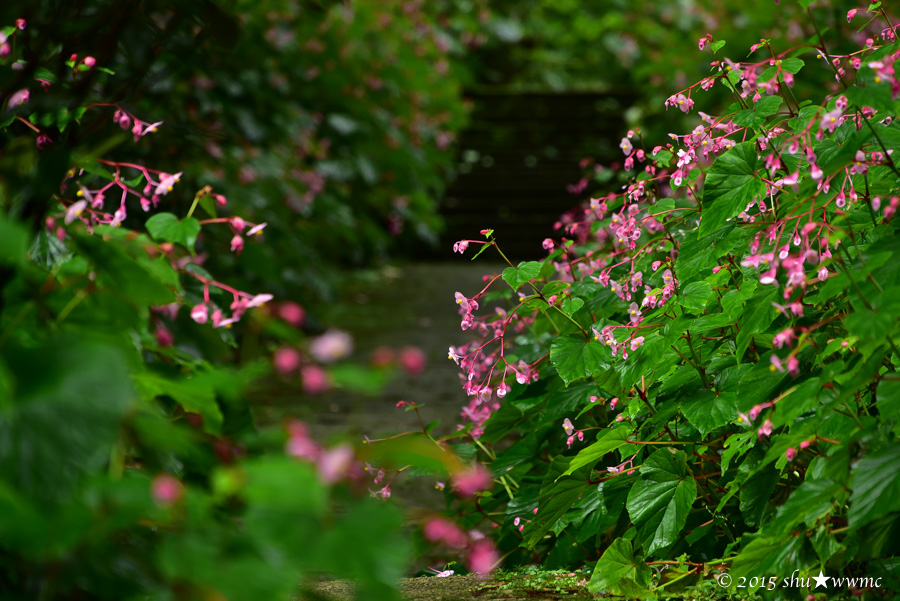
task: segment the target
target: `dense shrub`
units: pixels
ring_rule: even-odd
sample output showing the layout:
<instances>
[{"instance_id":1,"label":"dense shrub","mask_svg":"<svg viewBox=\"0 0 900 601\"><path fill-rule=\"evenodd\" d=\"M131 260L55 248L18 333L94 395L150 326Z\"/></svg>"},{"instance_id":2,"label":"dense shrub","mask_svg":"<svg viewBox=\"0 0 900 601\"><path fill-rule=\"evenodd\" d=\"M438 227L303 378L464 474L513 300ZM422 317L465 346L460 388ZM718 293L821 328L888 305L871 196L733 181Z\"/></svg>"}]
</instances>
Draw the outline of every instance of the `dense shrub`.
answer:
<instances>
[{"instance_id":1,"label":"dense shrub","mask_svg":"<svg viewBox=\"0 0 900 601\"><path fill-rule=\"evenodd\" d=\"M900 174L894 157L900 143L896 114L900 84L893 69L900 50L890 18L878 4L844 15L845 20L877 30L859 49L835 51L824 36L789 51L762 41L751 46L747 60L729 60L726 42L705 34L697 45L713 62L712 74L667 99L667 109L697 117L698 126L662 145L648 144L638 129L620 141L625 160L622 189L602 191L560 220L560 238L544 240L547 260L512 264L501 251L502 232L483 231L483 238L457 242L457 252L498 252L510 265L473 295L458 293L462 329L476 332L476 340L451 349L471 402L463 410L465 429L496 484L455 513L465 526L487 521L498 525L497 541L512 563L539 559L550 567L596 562L590 588L630 597L645 596L679 581L729 572L735 588L746 577L789 576L791 572L880 577L880 587L896 590L898 452L897 299L900 279L893 256L899 251L895 214L900 200ZM733 103L716 116L698 111L710 86L731 92ZM798 24L814 31L818 24L808 18Z\"/></svg>"}]
</instances>

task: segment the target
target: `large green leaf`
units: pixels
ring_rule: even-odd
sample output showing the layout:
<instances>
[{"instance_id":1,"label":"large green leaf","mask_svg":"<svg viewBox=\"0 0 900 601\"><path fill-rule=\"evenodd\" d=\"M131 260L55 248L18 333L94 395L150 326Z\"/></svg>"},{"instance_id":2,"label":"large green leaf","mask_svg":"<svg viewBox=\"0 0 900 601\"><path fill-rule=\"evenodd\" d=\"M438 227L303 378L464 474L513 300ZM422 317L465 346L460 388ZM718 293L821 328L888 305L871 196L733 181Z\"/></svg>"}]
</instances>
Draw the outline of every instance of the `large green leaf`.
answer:
<instances>
[{"instance_id":1,"label":"large green leaf","mask_svg":"<svg viewBox=\"0 0 900 601\"><path fill-rule=\"evenodd\" d=\"M630 584L645 587L649 584L652 572L649 566L641 560L634 557L631 541L618 537L605 551L595 566L588 588L593 593L611 593L619 595L626 594L622 587ZM626 584L626 579L631 582Z\"/></svg>"},{"instance_id":2,"label":"large green leaf","mask_svg":"<svg viewBox=\"0 0 900 601\"><path fill-rule=\"evenodd\" d=\"M594 507L592 511L587 514L577 531L576 537L578 541L583 543L593 536L617 524L624 510L628 493L637 476L628 474L615 477L600 483L595 492L600 500L599 505Z\"/></svg>"},{"instance_id":3,"label":"large green leaf","mask_svg":"<svg viewBox=\"0 0 900 601\"><path fill-rule=\"evenodd\" d=\"M204 430L212 434L221 434L223 416L220 408L216 400L216 391L212 384L201 377L197 377L190 379L177 379L169 378L153 373L147 372L136 375L135 380L139 390L145 397L154 398L161 395L167 395L179 403L186 412L196 413L202 416Z\"/></svg>"},{"instance_id":4,"label":"large green leaf","mask_svg":"<svg viewBox=\"0 0 900 601\"><path fill-rule=\"evenodd\" d=\"M563 476L568 475L581 468L588 466L593 467L598 462L607 454L619 448L627 443L627 439L631 431L631 427L619 427L619 428L604 430L598 435L597 441L581 450L571 461Z\"/></svg>"},{"instance_id":5,"label":"large green leaf","mask_svg":"<svg viewBox=\"0 0 900 601\"><path fill-rule=\"evenodd\" d=\"M701 390L694 394L687 400L682 403L681 410L690 423L701 432L704 437L714 430L734 421L737 417L737 394L732 392L719 392L715 393L708 390Z\"/></svg>"},{"instance_id":6,"label":"large green leaf","mask_svg":"<svg viewBox=\"0 0 900 601\"><path fill-rule=\"evenodd\" d=\"M146 223L147 230L155 240L181 244L193 253L197 237L201 229L199 221L190 217L180 220L172 213L158 213L149 218Z\"/></svg>"},{"instance_id":7,"label":"large green leaf","mask_svg":"<svg viewBox=\"0 0 900 601\"><path fill-rule=\"evenodd\" d=\"M684 527L689 510L697 495L697 485L694 479L687 474L686 453L668 448L663 448L650 455L644 462L640 470L640 478L632 488L628 496L627 509L643 543L645 555L650 555L673 544Z\"/></svg>"},{"instance_id":8,"label":"large green leaf","mask_svg":"<svg viewBox=\"0 0 900 601\"><path fill-rule=\"evenodd\" d=\"M113 290L117 291L137 305L162 305L175 302L176 298L174 292L146 269L120 249L118 244L108 243L98 236L79 236L76 240L80 250L93 262L103 284Z\"/></svg>"},{"instance_id":9,"label":"large green leaf","mask_svg":"<svg viewBox=\"0 0 900 601\"><path fill-rule=\"evenodd\" d=\"M768 328L778 315L778 310L772 306L772 302L775 298L778 291L777 287L771 286L765 286L747 301L748 306L753 308L745 312L745 318L741 324L741 328L736 340L736 353L739 361L752 340L752 335L762 332Z\"/></svg>"},{"instance_id":10,"label":"large green leaf","mask_svg":"<svg viewBox=\"0 0 900 601\"><path fill-rule=\"evenodd\" d=\"M523 285L539 276L543 264L535 261L520 262L517 267L507 267L502 273L502 278L516 291Z\"/></svg>"},{"instance_id":11,"label":"large green leaf","mask_svg":"<svg viewBox=\"0 0 900 601\"><path fill-rule=\"evenodd\" d=\"M119 420L134 395L128 377L127 353L123 349L103 341L72 337L58 337L37 348L13 350L7 346L6 362L15 377L14 398L6 400L4 412L0 412L0 478L13 485L21 493L39 499L68 499L72 488L81 478L105 465L117 436Z\"/></svg>"},{"instance_id":12,"label":"large green leaf","mask_svg":"<svg viewBox=\"0 0 900 601\"><path fill-rule=\"evenodd\" d=\"M609 348L592 339L586 340L583 335L573 334L556 338L551 345L550 356L551 363L567 386L577 380L591 376L608 367L611 356Z\"/></svg>"},{"instance_id":13,"label":"large green leaf","mask_svg":"<svg viewBox=\"0 0 900 601\"><path fill-rule=\"evenodd\" d=\"M850 498L848 516L850 529L855 530L894 511L900 510L900 458L900 444L894 444L862 459L852 471L850 486L853 492Z\"/></svg>"},{"instance_id":14,"label":"large green leaf","mask_svg":"<svg viewBox=\"0 0 900 601\"><path fill-rule=\"evenodd\" d=\"M681 291L680 300L680 304L685 311L694 315L702 315L711 292L711 285L705 281L697 281L689 284Z\"/></svg>"},{"instance_id":15,"label":"large green leaf","mask_svg":"<svg viewBox=\"0 0 900 601\"><path fill-rule=\"evenodd\" d=\"M702 218L699 231L701 237L709 234L745 209L746 205L765 190L765 186L756 174L758 160L755 142L742 142L716 159L706 176L702 201Z\"/></svg>"},{"instance_id":16,"label":"large green leaf","mask_svg":"<svg viewBox=\"0 0 900 601\"><path fill-rule=\"evenodd\" d=\"M562 516L573 507L588 486L588 477L591 471L590 467L584 467L570 476L562 477L563 473L568 465L569 459L558 455L553 461L543 480L538 504L539 510L535 517L526 527L523 533L525 539L523 544L528 548L533 548Z\"/></svg>"}]
</instances>

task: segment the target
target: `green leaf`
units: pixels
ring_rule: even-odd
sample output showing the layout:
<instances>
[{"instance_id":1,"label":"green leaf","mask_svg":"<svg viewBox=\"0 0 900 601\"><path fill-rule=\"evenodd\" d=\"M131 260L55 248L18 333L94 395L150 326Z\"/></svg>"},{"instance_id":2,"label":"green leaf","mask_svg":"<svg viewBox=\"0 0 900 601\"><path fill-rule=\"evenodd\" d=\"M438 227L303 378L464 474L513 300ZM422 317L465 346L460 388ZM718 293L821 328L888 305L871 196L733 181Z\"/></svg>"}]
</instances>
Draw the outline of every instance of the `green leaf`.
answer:
<instances>
[{"instance_id":1,"label":"green leaf","mask_svg":"<svg viewBox=\"0 0 900 601\"><path fill-rule=\"evenodd\" d=\"M615 595L623 595L622 585L626 579L639 586L645 587L649 584L652 572L649 566L641 560L634 557L631 541L618 537L604 552L596 564L587 589L593 593L611 593Z\"/></svg>"},{"instance_id":2,"label":"green leaf","mask_svg":"<svg viewBox=\"0 0 900 601\"><path fill-rule=\"evenodd\" d=\"M531 550L537 544L550 529L578 500L587 487L590 468L586 466L570 477L561 477L569 462L568 457L556 456L543 480L538 503L540 510L533 520L528 523L523 533L525 546Z\"/></svg>"},{"instance_id":3,"label":"green leaf","mask_svg":"<svg viewBox=\"0 0 900 601\"><path fill-rule=\"evenodd\" d=\"M765 186L756 175L758 160L754 141L739 144L716 159L706 177L702 202L702 218L699 231L701 237L709 234L737 215L756 197L764 192Z\"/></svg>"},{"instance_id":4,"label":"green leaf","mask_svg":"<svg viewBox=\"0 0 900 601\"><path fill-rule=\"evenodd\" d=\"M597 437L597 441L581 450L571 461L568 467L562 475L566 476L586 466L594 467L604 456L626 444L631 428L629 427L619 427L619 428L603 430Z\"/></svg>"},{"instance_id":5,"label":"green leaf","mask_svg":"<svg viewBox=\"0 0 900 601\"><path fill-rule=\"evenodd\" d=\"M84 235L75 238L76 243L82 252L96 267L101 282L111 289L120 293L137 305L162 305L175 302L176 298L172 290L122 250L118 244L109 243L96 236Z\"/></svg>"},{"instance_id":6,"label":"green leaf","mask_svg":"<svg viewBox=\"0 0 900 601\"><path fill-rule=\"evenodd\" d=\"M783 103L783 98L778 95L774 95L770 96L766 96L762 98L754 104L753 109L756 114L763 116L769 116L777 113ZM796 59L787 59L791 61Z\"/></svg>"},{"instance_id":7,"label":"green leaf","mask_svg":"<svg viewBox=\"0 0 900 601\"><path fill-rule=\"evenodd\" d=\"M775 518L767 525L766 532L774 532L783 536L791 532L799 524L804 524L808 527L812 527L819 519L833 511L835 505L840 505L837 497L845 487L833 480L825 478L817 480L807 480L793 490L787 501L779 507Z\"/></svg>"},{"instance_id":8,"label":"green leaf","mask_svg":"<svg viewBox=\"0 0 900 601\"><path fill-rule=\"evenodd\" d=\"M517 267L507 267L502 273L502 278L512 287L514 291L518 290L521 286L538 277L543 266L542 263L534 261L520 262Z\"/></svg>"},{"instance_id":9,"label":"green leaf","mask_svg":"<svg viewBox=\"0 0 900 601\"><path fill-rule=\"evenodd\" d=\"M795 74L805 65L804 61L798 58L792 57L794 58L788 58L781 61L781 68L788 73Z\"/></svg>"},{"instance_id":10,"label":"green leaf","mask_svg":"<svg viewBox=\"0 0 900 601\"><path fill-rule=\"evenodd\" d=\"M900 463L900 444L895 443L862 459L852 471L850 485L853 492L849 500L848 520L851 530L855 530L892 512L900 509L900 472L897 468Z\"/></svg>"},{"instance_id":11,"label":"green leaf","mask_svg":"<svg viewBox=\"0 0 900 601\"><path fill-rule=\"evenodd\" d=\"M685 525L688 513L697 495L697 483L687 472L686 456L684 452L664 447L650 455L644 462L640 470L640 477L628 495L627 509L643 543L644 551L647 556L673 545Z\"/></svg>"},{"instance_id":12,"label":"green leaf","mask_svg":"<svg viewBox=\"0 0 900 601\"><path fill-rule=\"evenodd\" d=\"M682 307L686 311L694 315L701 315L706 307L707 301L711 293L711 285L705 281L699 281L688 284L681 293L680 301Z\"/></svg>"},{"instance_id":13,"label":"green leaf","mask_svg":"<svg viewBox=\"0 0 900 601\"><path fill-rule=\"evenodd\" d=\"M0 265L22 265L25 261L28 248L29 236L27 230L22 226L15 222L4 213L0 212Z\"/></svg>"},{"instance_id":14,"label":"green leaf","mask_svg":"<svg viewBox=\"0 0 900 601\"><path fill-rule=\"evenodd\" d=\"M647 335L642 346L631 352L627 360L617 363L615 367L621 384L624 388L629 388L641 381L641 377L644 376L648 385L667 372L670 367L677 361L677 355L669 346L665 338L657 333Z\"/></svg>"},{"instance_id":15,"label":"green leaf","mask_svg":"<svg viewBox=\"0 0 900 601\"><path fill-rule=\"evenodd\" d=\"M718 40L711 43L710 47L713 53L715 53L719 51L726 44L726 40Z\"/></svg>"},{"instance_id":16,"label":"green leaf","mask_svg":"<svg viewBox=\"0 0 900 601\"><path fill-rule=\"evenodd\" d=\"M119 422L134 395L128 376L128 351L105 341L84 339L83 335L79 337L60 336L32 349L14 349L7 342L5 359L10 372L15 375L14 396L5 399L0 418L0 481L11 483L18 492L42 500L71 500L71 490L82 478L106 465L118 434Z\"/></svg>"},{"instance_id":17,"label":"green leaf","mask_svg":"<svg viewBox=\"0 0 900 601\"><path fill-rule=\"evenodd\" d=\"M164 241L181 244L193 253L196 240L201 228L199 221L191 217L179 221L175 215L170 213L158 213L149 218L146 223L147 229L153 239L160 241Z\"/></svg>"},{"instance_id":18,"label":"green leaf","mask_svg":"<svg viewBox=\"0 0 900 601\"><path fill-rule=\"evenodd\" d=\"M610 349L594 339L586 340L582 334L572 334L555 339L551 345L550 358L552 364L567 386L577 380L589 377L609 367Z\"/></svg>"},{"instance_id":19,"label":"green leaf","mask_svg":"<svg viewBox=\"0 0 900 601\"><path fill-rule=\"evenodd\" d=\"M690 399L682 403L681 410L691 425L698 429L705 438L711 432L725 425L733 422L737 417L737 397L735 393L725 392L715 393L704 389L692 395Z\"/></svg>"},{"instance_id":20,"label":"green leaf","mask_svg":"<svg viewBox=\"0 0 900 601\"><path fill-rule=\"evenodd\" d=\"M755 527L762 525L762 521L770 506L770 501L776 484L780 477L780 472L774 468L769 467L751 477L740 486L740 510L745 522L750 526Z\"/></svg>"},{"instance_id":21,"label":"green leaf","mask_svg":"<svg viewBox=\"0 0 900 601\"><path fill-rule=\"evenodd\" d=\"M765 286L746 302L752 309L749 313L745 313L745 317L741 324L741 328L736 339L736 354L739 361L752 340L752 335L765 331L777 317L779 311L771 305L778 290L775 286Z\"/></svg>"},{"instance_id":22,"label":"green leaf","mask_svg":"<svg viewBox=\"0 0 900 601\"><path fill-rule=\"evenodd\" d=\"M577 532L576 538L583 543L593 536L617 524L625 508L628 493L637 476L624 474L600 483L597 488L596 493L600 500L600 504L587 514ZM587 492L583 498L588 497Z\"/></svg>"},{"instance_id":23,"label":"green leaf","mask_svg":"<svg viewBox=\"0 0 900 601\"><path fill-rule=\"evenodd\" d=\"M726 224L708 235L700 236L698 230L694 229L687 232L682 242L680 252L675 265L676 276L682 285L686 284L699 274L715 266L719 257L741 249L740 254L744 253L743 249L750 236L750 230L742 228L737 228L732 224Z\"/></svg>"},{"instance_id":24,"label":"green leaf","mask_svg":"<svg viewBox=\"0 0 900 601\"><path fill-rule=\"evenodd\" d=\"M179 403L186 412L199 414L203 419L203 427L206 432L216 435L220 434L223 422L223 416L220 408L216 400L216 391L212 384L199 377L191 379L170 379L157 374L148 372L135 375L135 379L139 392L146 398L153 398L163 395L167 395Z\"/></svg>"},{"instance_id":25,"label":"green leaf","mask_svg":"<svg viewBox=\"0 0 900 601\"><path fill-rule=\"evenodd\" d=\"M567 298L563 301L562 306L562 311L570 316L574 316L577 311L585 305L584 300L575 296L574 298Z\"/></svg>"},{"instance_id":26,"label":"green leaf","mask_svg":"<svg viewBox=\"0 0 900 601\"><path fill-rule=\"evenodd\" d=\"M252 504L270 509L299 510L311 516L321 516L327 508L327 493L312 466L296 461L290 457L277 455L257 458L245 463L243 467L246 477L246 486L243 491L243 496Z\"/></svg>"}]
</instances>

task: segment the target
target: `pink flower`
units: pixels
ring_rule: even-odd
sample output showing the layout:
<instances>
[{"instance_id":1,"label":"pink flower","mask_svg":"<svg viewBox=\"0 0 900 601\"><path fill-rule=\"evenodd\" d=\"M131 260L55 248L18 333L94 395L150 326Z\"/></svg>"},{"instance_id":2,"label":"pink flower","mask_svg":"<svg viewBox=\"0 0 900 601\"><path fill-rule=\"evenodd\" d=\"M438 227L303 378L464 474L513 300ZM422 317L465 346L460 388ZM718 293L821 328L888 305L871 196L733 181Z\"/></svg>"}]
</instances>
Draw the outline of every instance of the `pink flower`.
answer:
<instances>
[{"instance_id":1,"label":"pink flower","mask_svg":"<svg viewBox=\"0 0 900 601\"><path fill-rule=\"evenodd\" d=\"M152 194L162 196L173 190L174 184L179 181L183 172L180 172L175 174L163 174L158 185L156 187Z\"/></svg>"},{"instance_id":2,"label":"pink flower","mask_svg":"<svg viewBox=\"0 0 900 601\"><path fill-rule=\"evenodd\" d=\"M296 371L299 369L302 361L301 354L297 350L292 347L286 346L282 346L275 351L273 358L273 362L276 369L281 375L287 375Z\"/></svg>"},{"instance_id":3,"label":"pink flower","mask_svg":"<svg viewBox=\"0 0 900 601\"><path fill-rule=\"evenodd\" d=\"M826 129L831 133L833 133L835 129L841 123L843 113L840 108L835 108L834 110L824 113L821 122L821 128Z\"/></svg>"},{"instance_id":4,"label":"pink flower","mask_svg":"<svg viewBox=\"0 0 900 601\"><path fill-rule=\"evenodd\" d=\"M83 59L83 64L90 69L91 68L93 68L96 64L96 60L93 56L88 56Z\"/></svg>"},{"instance_id":5,"label":"pink flower","mask_svg":"<svg viewBox=\"0 0 900 601\"><path fill-rule=\"evenodd\" d=\"M160 506L166 507L174 505L184 494L184 486L179 480L172 476L167 474L160 474L155 477L151 484L151 494L154 501Z\"/></svg>"},{"instance_id":6,"label":"pink flower","mask_svg":"<svg viewBox=\"0 0 900 601\"><path fill-rule=\"evenodd\" d=\"M469 240L462 240L457 242L453 246L453 252L458 252L459 254L463 254L467 248L469 244Z\"/></svg>"},{"instance_id":7,"label":"pink flower","mask_svg":"<svg viewBox=\"0 0 900 601\"><path fill-rule=\"evenodd\" d=\"M30 93L28 89L21 89L10 96L7 109L11 109L23 105L28 102L30 97Z\"/></svg>"},{"instance_id":8,"label":"pink flower","mask_svg":"<svg viewBox=\"0 0 900 601\"><path fill-rule=\"evenodd\" d=\"M267 226L267 223L262 223L252 227L247 233L247 236L260 235L265 227Z\"/></svg>"},{"instance_id":9,"label":"pink flower","mask_svg":"<svg viewBox=\"0 0 900 601\"><path fill-rule=\"evenodd\" d=\"M574 430L574 426L573 425L569 418L565 418L565 419L562 426L567 436L572 434Z\"/></svg>"},{"instance_id":10,"label":"pink flower","mask_svg":"<svg viewBox=\"0 0 900 601\"><path fill-rule=\"evenodd\" d=\"M316 461L321 454L322 450L315 441L309 437L306 425L293 419L287 426L290 437L285 446L285 453L290 456L311 461Z\"/></svg>"},{"instance_id":11,"label":"pink flower","mask_svg":"<svg viewBox=\"0 0 900 601\"><path fill-rule=\"evenodd\" d=\"M74 203L67 209L64 221L67 224L69 224L80 216L83 212L87 205L87 200L81 200Z\"/></svg>"},{"instance_id":12,"label":"pink flower","mask_svg":"<svg viewBox=\"0 0 900 601\"><path fill-rule=\"evenodd\" d=\"M305 394L312 395L316 395L321 394L330 390L331 386L328 375L321 367L314 365L308 365L301 368L302 387Z\"/></svg>"},{"instance_id":13,"label":"pink flower","mask_svg":"<svg viewBox=\"0 0 900 601\"><path fill-rule=\"evenodd\" d=\"M472 497L477 493L488 489L492 483L491 475L481 466L477 464L471 468L458 472L452 476L454 490L461 496L466 497Z\"/></svg>"},{"instance_id":14,"label":"pink flower","mask_svg":"<svg viewBox=\"0 0 900 601\"><path fill-rule=\"evenodd\" d=\"M157 323L154 335L158 346L163 347L173 346L174 339L170 331L161 323Z\"/></svg>"},{"instance_id":15,"label":"pink flower","mask_svg":"<svg viewBox=\"0 0 900 601\"><path fill-rule=\"evenodd\" d=\"M247 224L243 218L235 216L230 219L230 222L235 231L239 232L243 232Z\"/></svg>"},{"instance_id":16,"label":"pink flower","mask_svg":"<svg viewBox=\"0 0 900 601\"><path fill-rule=\"evenodd\" d=\"M408 346L401 349L399 353L399 362L402 368L410 375L418 375L424 372L426 364L426 357L422 350L416 347Z\"/></svg>"},{"instance_id":17,"label":"pink flower","mask_svg":"<svg viewBox=\"0 0 900 601\"><path fill-rule=\"evenodd\" d=\"M330 363L348 356L352 350L352 339L348 333L338 330L330 330L313 340L310 346L310 354L318 361L322 363Z\"/></svg>"},{"instance_id":18,"label":"pink flower","mask_svg":"<svg viewBox=\"0 0 900 601\"><path fill-rule=\"evenodd\" d=\"M208 320L209 315L208 312L208 308L206 304L202 304L194 307L191 311L191 318L196 322L200 324L205 324Z\"/></svg>"},{"instance_id":19,"label":"pink flower","mask_svg":"<svg viewBox=\"0 0 900 601\"><path fill-rule=\"evenodd\" d=\"M619 397L615 397L610 400L610 402L609 406L611 410L615 409L619 402Z\"/></svg>"},{"instance_id":20,"label":"pink flower","mask_svg":"<svg viewBox=\"0 0 900 601\"><path fill-rule=\"evenodd\" d=\"M301 326L305 320L305 310L298 304L291 301L286 301L279 304L277 310L278 316L286 322L296 327Z\"/></svg>"},{"instance_id":21,"label":"pink flower","mask_svg":"<svg viewBox=\"0 0 900 601\"><path fill-rule=\"evenodd\" d=\"M631 342L630 347L633 352L643 345L644 339L643 335L632 339Z\"/></svg>"},{"instance_id":22,"label":"pink flower","mask_svg":"<svg viewBox=\"0 0 900 601\"><path fill-rule=\"evenodd\" d=\"M500 560L499 554L491 541L486 539L477 541L473 546L467 562L468 571L484 574L488 573L496 567Z\"/></svg>"},{"instance_id":23,"label":"pink flower","mask_svg":"<svg viewBox=\"0 0 900 601\"><path fill-rule=\"evenodd\" d=\"M795 458L797 454L797 450L793 448L789 447L785 452L785 456L788 462L792 462Z\"/></svg>"},{"instance_id":24,"label":"pink flower","mask_svg":"<svg viewBox=\"0 0 900 601\"><path fill-rule=\"evenodd\" d=\"M632 302L628 309L629 314L629 318L632 324L640 323L641 319L641 315L640 308L636 302Z\"/></svg>"},{"instance_id":25,"label":"pink flower","mask_svg":"<svg viewBox=\"0 0 900 601\"><path fill-rule=\"evenodd\" d=\"M461 548L465 546L467 542L467 538L464 532L453 522L448 519L441 517L435 517L427 520L423 528L423 533L426 539L435 543L443 543L450 547Z\"/></svg>"},{"instance_id":26,"label":"pink flower","mask_svg":"<svg viewBox=\"0 0 900 601\"><path fill-rule=\"evenodd\" d=\"M758 436L760 439L767 436L771 436L773 429L773 425L770 419L766 419L762 426L758 430Z\"/></svg>"},{"instance_id":27,"label":"pink flower","mask_svg":"<svg viewBox=\"0 0 900 601\"><path fill-rule=\"evenodd\" d=\"M773 341L773 346L780 349L786 345L789 347L791 346L791 342L795 337L792 328L787 328L774 336Z\"/></svg>"},{"instance_id":28,"label":"pink flower","mask_svg":"<svg viewBox=\"0 0 900 601\"><path fill-rule=\"evenodd\" d=\"M51 138L44 134L39 134L36 139L36 147L41 151L45 150L50 147L53 143Z\"/></svg>"},{"instance_id":29,"label":"pink flower","mask_svg":"<svg viewBox=\"0 0 900 601\"><path fill-rule=\"evenodd\" d=\"M799 362L797 358L792 354L788 359L787 368L789 374L793 377L797 377L799 374Z\"/></svg>"},{"instance_id":30,"label":"pink flower","mask_svg":"<svg viewBox=\"0 0 900 601\"><path fill-rule=\"evenodd\" d=\"M259 294L252 297L246 304L245 308L249 308L261 306L274 298L272 294Z\"/></svg>"},{"instance_id":31,"label":"pink flower","mask_svg":"<svg viewBox=\"0 0 900 601\"><path fill-rule=\"evenodd\" d=\"M619 146L622 150L625 155L628 156L633 152L633 146L628 138L622 138Z\"/></svg>"},{"instance_id":32,"label":"pink flower","mask_svg":"<svg viewBox=\"0 0 900 601\"><path fill-rule=\"evenodd\" d=\"M340 445L321 454L317 462L318 469L320 477L328 484L333 484L346 476L350 470L354 460L355 456L352 448L345 444Z\"/></svg>"},{"instance_id":33,"label":"pink flower","mask_svg":"<svg viewBox=\"0 0 900 601\"><path fill-rule=\"evenodd\" d=\"M542 243L542 247L546 250L552 250L554 246L554 242L551 238L546 238Z\"/></svg>"},{"instance_id":34,"label":"pink flower","mask_svg":"<svg viewBox=\"0 0 900 601\"><path fill-rule=\"evenodd\" d=\"M243 238L239 235L235 235L231 241L231 251L239 254L243 250L244 244Z\"/></svg>"}]
</instances>

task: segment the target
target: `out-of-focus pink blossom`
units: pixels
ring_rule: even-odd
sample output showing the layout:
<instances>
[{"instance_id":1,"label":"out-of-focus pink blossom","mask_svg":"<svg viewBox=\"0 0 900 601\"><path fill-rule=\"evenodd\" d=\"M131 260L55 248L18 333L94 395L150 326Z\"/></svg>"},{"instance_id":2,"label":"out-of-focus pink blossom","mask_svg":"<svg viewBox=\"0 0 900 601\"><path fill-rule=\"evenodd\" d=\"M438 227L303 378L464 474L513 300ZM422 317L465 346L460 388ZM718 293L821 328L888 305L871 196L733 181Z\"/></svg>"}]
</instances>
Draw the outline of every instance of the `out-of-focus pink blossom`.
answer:
<instances>
[{"instance_id":1,"label":"out-of-focus pink blossom","mask_svg":"<svg viewBox=\"0 0 900 601\"><path fill-rule=\"evenodd\" d=\"M296 327L302 326L305 320L305 311L300 305L292 301L286 301L281 303L278 305L277 312L279 317L286 322Z\"/></svg>"},{"instance_id":2,"label":"out-of-focus pink blossom","mask_svg":"<svg viewBox=\"0 0 900 601\"><path fill-rule=\"evenodd\" d=\"M476 464L471 468L459 472L453 475L452 480L454 490L460 495L464 497L471 497L478 493L486 490L491 487L492 481L490 475L482 466Z\"/></svg>"},{"instance_id":3,"label":"out-of-focus pink blossom","mask_svg":"<svg viewBox=\"0 0 900 601\"><path fill-rule=\"evenodd\" d=\"M154 478L151 484L151 494L154 501L160 506L166 507L174 505L184 495L184 486L178 479L168 474L160 474Z\"/></svg>"},{"instance_id":4,"label":"out-of-focus pink blossom","mask_svg":"<svg viewBox=\"0 0 900 601\"><path fill-rule=\"evenodd\" d=\"M157 323L154 334L158 346L163 347L167 347L172 346L174 342L174 338L170 331L161 323Z\"/></svg>"},{"instance_id":5,"label":"out-of-focus pink blossom","mask_svg":"<svg viewBox=\"0 0 900 601\"><path fill-rule=\"evenodd\" d=\"M21 89L11 95L8 102L8 108L11 109L23 105L29 101L30 95L30 91L27 89Z\"/></svg>"},{"instance_id":6,"label":"out-of-focus pink blossom","mask_svg":"<svg viewBox=\"0 0 900 601\"><path fill-rule=\"evenodd\" d=\"M196 322L200 324L205 324L208 320L209 315L208 312L208 308L206 304L202 304L194 307L191 311L191 318Z\"/></svg>"},{"instance_id":7,"label":"out-of-focus pink blossom","mask_svg":"<svg viewBox=\"0 0 900 601\"><path fill-rule=\"evenodd\" d=\"M288 375L297 371L300 367L302 360L300 352L295 348L287 346L282 346L275 351L273 358L273 362L276 369L281 375Z\"/></svg>"},{"instance_id":8,"label":"out-of-focus pink blossom","mask_svg":"<svg viewBox=\"0 0 900 601\"><path fill-rule=\"evenodd\" d=\"M326 483L333 484L347 476L354 461L355 456L352 448L347 445L339 445L321 454L317 462L319 474Z\"/></svg>"},{"instance_id":9,"label":"out-of-focus pink blossom","mask_svg":"<svg viewBox=\"0 0 900 601\"><path fill-rule=\"evenodd\" d=\"M331 384L327 373L321 367L313 365L308 365L301 368L302 387L305 394L314 395L321 394L331 389Z\"/></svg>"},{"instance_id":10,"label":"out-of-focus pink blossom","mask_svg":"<svg viewBox=\"0 0 900 601\"><path fill-rule=\"evenodd\" d=\"M398 356L401 367L410 375L418 375L424 372L427 362L424 352L418 347L408 346L401 349Z\"/></svg>"},{"instance_id":11,"label":"out-of-focus pink blossom","mask_svg":"<svg viewBox=\"0 0 900 601\"><path fill-rule=\"evenodd\" d=\"M330 330L313 340L310 346L310 354L318 361L322 363L330 363L348 356L352 350L352 339L348 333L338 330Z\"/></svg>"},{"instance_id":12,"label":"out-of-focus pink blossom","mask_svg":"<svg viewBox=\"0 0 900 601\"><path fill-rule=\"evenodd\" d=\"M487 574L497 567L500 559L499 554L493 544L490 540L485 539L477 541L473 544L472 549L467 560L467 566L469 571L482 574Z\"/></svg>"},{"instance_id":13,"label":"out-of-focus pink blossom","mask_svg":"<svg viewBox=\"0 0 900 601\"><path fill-rule=\"evenodd\" d=\"M468 540L463 530L453 522L448 519L441 517L435 517L429 519L425 524L423 528L423 533L426 539L435 543L442 543L454 548L461 548L465 546Z\"/></svg>"}]
</instances>

